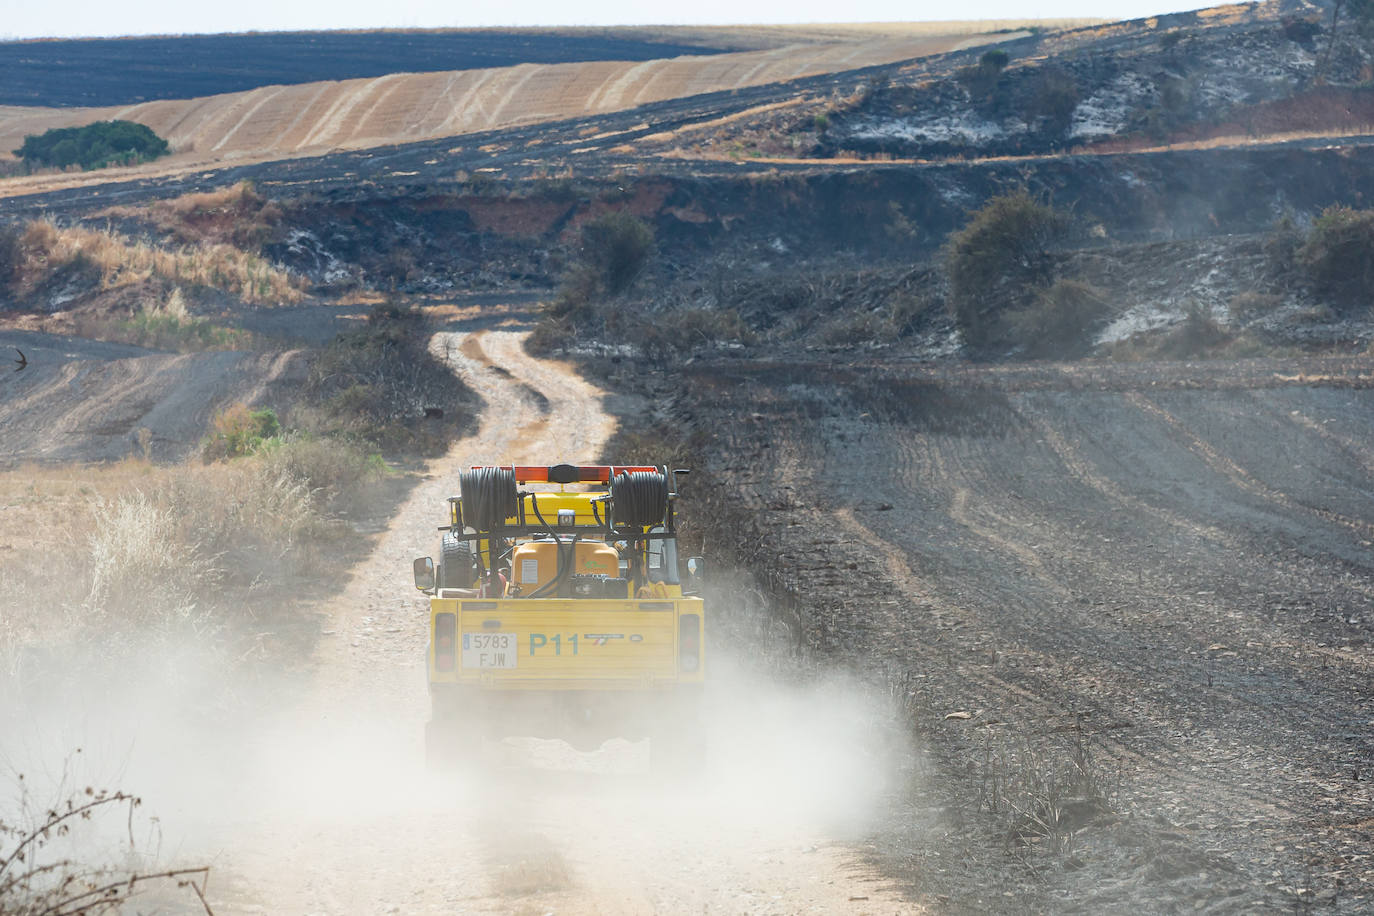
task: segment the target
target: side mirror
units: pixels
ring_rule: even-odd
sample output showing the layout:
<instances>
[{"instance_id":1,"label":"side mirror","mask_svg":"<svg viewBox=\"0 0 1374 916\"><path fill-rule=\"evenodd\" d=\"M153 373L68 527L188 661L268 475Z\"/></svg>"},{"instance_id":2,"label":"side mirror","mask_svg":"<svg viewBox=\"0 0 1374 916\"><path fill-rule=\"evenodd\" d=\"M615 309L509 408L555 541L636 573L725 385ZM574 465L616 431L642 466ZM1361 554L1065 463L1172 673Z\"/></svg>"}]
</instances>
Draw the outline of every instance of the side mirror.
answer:
<instances>
[{"instance_id":1,"label":"side mirror","mask_svg":"<svg viewBox=\"0 0 1374 916\"><path fill-rule=\"evenodd\" d=\"M427 556L413 560L413 572L415 587L422 591L428 592L434 590L436 584L435 567L433 559Z\"/></svg>"},{"instance_id":2,"label":"side mirror","mask_svg":"<svg viewBox=\"0 0 1374 916\"><path fill-rule=\"evenodd\" d=\"M705 576L705 563L703 558L699 557L690 557L687 561L688 576L697 581L703 580Z\"/></svg>"}]
</instances>

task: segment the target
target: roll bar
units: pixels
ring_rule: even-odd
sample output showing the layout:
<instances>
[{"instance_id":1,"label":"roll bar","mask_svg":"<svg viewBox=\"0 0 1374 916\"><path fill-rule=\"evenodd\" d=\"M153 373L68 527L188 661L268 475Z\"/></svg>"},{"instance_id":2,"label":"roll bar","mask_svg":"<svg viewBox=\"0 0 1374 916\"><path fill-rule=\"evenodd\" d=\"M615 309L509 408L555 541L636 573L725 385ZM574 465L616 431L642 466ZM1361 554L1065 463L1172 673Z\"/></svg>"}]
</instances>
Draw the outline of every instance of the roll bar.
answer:
<instances>
[{"instance_id":1,"label":"roll bar","mask_svg":"<svg viewBox=\"0 0 1374 916\"><path fill-rule=\"evenodd\" d=\"M563 465L536 467L532 466L502 466L514 471L516 483L544 482L564 484L577 483L597 483L608 484L615 475L630 472L658 472L659 468L651 466L575 466ZM473 466L472 470L478 470L483 466Z\"/></svg>"}]
</instances>

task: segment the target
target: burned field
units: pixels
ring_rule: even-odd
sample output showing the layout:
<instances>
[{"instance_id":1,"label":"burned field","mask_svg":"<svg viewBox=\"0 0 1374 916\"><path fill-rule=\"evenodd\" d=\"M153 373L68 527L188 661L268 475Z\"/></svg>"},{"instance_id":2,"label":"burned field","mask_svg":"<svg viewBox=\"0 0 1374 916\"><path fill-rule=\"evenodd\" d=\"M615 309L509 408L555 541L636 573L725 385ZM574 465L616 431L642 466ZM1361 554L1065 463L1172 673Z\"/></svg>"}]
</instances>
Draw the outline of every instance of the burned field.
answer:
<instances>
[{"instance_id":1,"label":"burned field","mask_svg":"<svg viewBox=\"0 0 1374 916\"><path fill-rule=\"evenodd\" d=\"M1327 41L1308 6L1285 2L1009 40L1001 57L971 50L447 137L215 168L16 178L6 204L19 257L10 340L35 358L0 411L27 440L10 459L115 458L142 443L145 461L188 455L219 393L299 386L302 366L279 347L329 344L341 327L418 307L449 366L487 400L471 417L475 432L426 465L428 495L366 529L386 531L318 630L316 703L352 689L388 698L361 740L397 752L373 786L409 785L425 704L412 669L425 653L407 574L454 468L476 463L571 460L691 464L682 518L713 573L714 648L796 701L804 742L754 760L725 741L714 766L787 786L784 803L690 832L657 831L669 844L627 879L619 863L644 854L643 821L559 789L562 822L532 804L526 815L549 836L512 835L554 865L513 881L502 845L487 860L498 894L542 911L621 898L627 880L647 909L754 908L753 893L797 893L769 911L826 909L805 895L822 883L851 906L876 885L934 913L1366 911L1374 904L1374 695L1371 691L1374 549L1374 325L1367 298L1332 299L1313 263L1321 226L1370 226L1374 176L1363 44ZM1067 345L1038 349L1017 338L979 349L955 311L949 244L983 204L1020 193L1064 211L1071 229L1035 252L1066 286L1087 293ZM71 255L88 287L74 300L52 251L24 240L64 232L165 258L230 238L286 280L283 297L199 287L181 274L99 274ZM384 865L359 869L373 821L318 848L321 873L363 878L355 909L376 911L415 887L450 909L469 873L428 881L457 862L480 863L481 832L412 856L398 839ZM787 816L819 796L851 808L881 794L883 817L824 834L859 862L860 885L816 878L815 848L773 839L697 860L717 838L764 826L788 834ZM191 304L182 316L265 352L153 352L154 341L58 346L71 327L131 333L121 321L167 313L178 283ZM621 284L598 280L587 227L622 227L645 242ZM251 904L348 911L271 866L242 893ZM1050 74L1072 75L1082 118L1026 120ZM110 415L87 439L50 435L53 407ZM725 707L768 712L768 689L722 677ZM1351 105L1289 134L1282 113L1316 100ZM932 123L998 127L984 144L931 137ZM380 791L395 838L415 837L406 801ZM841 747L864 765L826 771L819 746ZM829 677L863 688L823 715ZM68 384L75 377L116 380L104 402ZM424 392L414 420L454 408ZM781 848L783 865L763 878L753 866Z\"/></svg>"},{"instance_id":2,"label":"burned field","mask_svg":"<svg viewBox=\"0 0 1374 916\"><path fill-rule=\"evenodd\" d=\"M0 43L0 105L95 106L129 104L157 99L194 97L315 81L375 77L396 72L398 61L404 60L408 73L512 66L524 63L555 63L606 60L643 60L715 52L708 48L610 35L498 30L280 32L245 35L158 36Z\"/></svg>"},{"instance_id":3,"label":"burned field","mask_svg":"<svg viewBox=\"0 0 1374 916\"><path fill-rule=\"evenodd\" d=\"M727 549L764 568L795 641L831 663L883 681L905 705L928 767L874 843L876 860L941 911L1099 911L1143 904L1150 911L1247 912L1322 904L1362 912L1374 891L1371 867L1370 696L1374 514L1369 496L1371 401L1367 360L1315 360L1232 364L912 369L717 365L692 371L675 407L737 512L738 531Z\"/></svg>"}]
</instances>

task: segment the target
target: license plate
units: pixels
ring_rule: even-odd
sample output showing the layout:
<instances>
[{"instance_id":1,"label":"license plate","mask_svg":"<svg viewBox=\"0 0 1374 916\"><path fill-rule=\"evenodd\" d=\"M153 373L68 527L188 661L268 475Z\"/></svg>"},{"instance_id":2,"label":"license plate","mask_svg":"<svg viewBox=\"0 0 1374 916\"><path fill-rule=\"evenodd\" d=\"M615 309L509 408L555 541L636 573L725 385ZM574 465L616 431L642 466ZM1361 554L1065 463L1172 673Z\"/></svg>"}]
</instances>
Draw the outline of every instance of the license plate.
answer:
<instances>
[{"instance_id":1,"label":"license plate","mask_svg":"<svg viewBox=\"0 0 1374 916\"><path fill-rule=\"evenodd\" d=\"M501 632L476 632L462 634L461 664L464 669L512 669L517 667L517 637L515 633Z\"/></svg>"}]
</instances>

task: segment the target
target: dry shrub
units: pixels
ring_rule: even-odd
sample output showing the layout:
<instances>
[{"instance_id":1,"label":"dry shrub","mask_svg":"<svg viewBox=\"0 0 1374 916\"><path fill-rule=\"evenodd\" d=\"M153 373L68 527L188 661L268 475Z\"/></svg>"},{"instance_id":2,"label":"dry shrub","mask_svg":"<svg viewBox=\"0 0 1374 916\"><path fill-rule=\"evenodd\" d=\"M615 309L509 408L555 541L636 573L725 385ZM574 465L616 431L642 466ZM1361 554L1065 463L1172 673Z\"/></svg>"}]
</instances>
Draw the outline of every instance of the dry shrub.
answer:
<instances>
[{"instance_id":1,"label":"dry shrub","mask_svg":"<svg viewBox=\"0 0 1374 916\"><path fill-rule=\"evenodd\" d=\"M977 807L1000 821L1007 847L1048 844L1050 851L1062 855L1071 851L1075 833L1111 811L1110 801L1117 781L1102 766L1080 730L1074 729L1067 741L1033 740L1028 736L989 735L973 768L978 784Z\"/></svg>"},{"instance_id":2,"label":"dry shrub","mask_svg":"<svg viewBox=\"0 0 1374 916\"><path fill-rule=\"evenodd\" d=\"M283 232L284 214L280 205L260 195L250 181L241 181L231 186L209 191L185 194L172 199L152 202L145 207L115 206L101 212L99 216L147 223L175 243L194 246L223 243L248 251L257 252L266 244L281 237Z\"/></svg>"},{"instance_id":3,"label":"dry shrub","mask_svg":"<svg viewBox=\"0 0 1374 916\"><path fill-rule=\"evenodd\" d=\"M420 311L382 304L373 309L365 326L339 334L313 358L304 394L319 407L295 409L292 416L298 425L319 436L337 436L369 445L442 453L471 416L472 393L439 356L429 350L430 326ZM426 420L426 408L442 407L442 420Z\"/></svg>"},{"instance_id":4,"label":"dry shrub","mask_svg":"<svg viewBox=\"0 0 1374 916\"><path fill-rule=\"evenodd\" d=\"M49 668L54 657L89 648L106 657L192 637L197 648L232 665L263 657L261 615L270 614L278 634L309 634L289 613L301 589L341 573L357 535L331 515L330 494L290 463L261 455L228 464L160 466L134 460L77 469L30 467L0 473L0 498L10 509L0 515L0 533L11 545L0 564L0 672L17 684ZM358 498L368 493L366 474L352 472L359 483L348 485L349 474L338 472L339 492Z\"/></svg>"},{"instance_id":5,"label":"dry shrub","mask_svg":"<svg viewBox=\"0 0 1374 916\"><path fill-rule=\"evenodd\" d=\"M86 605L90 618L116 618L123 624L136 626L179 624L193 619L199 603L201 590L216 586L217 570L212 560L185 531L186 519L176 517L165 502L138 490L96 506L87 547L89 587Z\"/></svg>"},{"instance_id":6,"label":"dry shrub","mask_svg":"<svg viewBox=\"0 0 1374 916\"><path fill-rule=\"evenodd\" d=\"M1107 309L1106 295L1102 290L1081 281L1062 279L1039 293L1031 306L1009 314L1008 320L1027 355L1036 358L1075 358L1086 354L1091 346L1089 328L1104 316Z\"/></svg>"},{"instance_id":7,"label":"dry shrub","mask_svg":"<svg viewBox=\"0 0 1374 916\"><path fill-rule=\"evenodd\" d=\"M75 327L81 336L185 353L218 350L249 350L254 348L255 335L246 330L219 325L208 319L191 314L180 287L175 287L165 300L151 295L133 315L123 318L81 312L74 316Z\"/></svg>"},{"instance_id":8,"label":"dry shrub","mask_svg":"<svg viewBox=\"0 0 1374 916\"><path fill-rule=\"evenodd\" d=\"M678 353L713 347L730 342L747 344L753 340L753 333L734 308L722 309L687 307L664 312L649 320L642 318L626 319L620 311L612 312L607 319L607 330L617 336L622 336L643 349L646 354L655 358L672 353ZM617 322L628 322L628 326L623 328L617 326Z\"/></svg>"},{"instance_id":9,"label":"dry shrub","mask_svg":"<svg viewBox=\"0 0 1374 916\"><path fill-rule=\"evenodd\" d=\"M0 599L0 642L10 645L6 665L16 665L15 648L39 640L90 637L89 621L100 618L102 634L172 632L188 627L201 634L227 625L242 605L228 589L280 587L297 577L318 574L328 564L319 547L332 544L345 534L327 515L311 484L285 463L255 458L227 465L160 467L132 460L84 473L86 483L55 481L46 491L70 490L70 498L45 497L34 509L48 515L60 509L69 516L52 538L81 546L63 553L60 575L53 575L53 548L45 544L11 554L0 577L4 592Z\"/></svg>"},{"instance_id":10,"label":"dry shrub","mask_svg":"<svg viewBox=\"0 0 1374 916\"><path fill-rule=\"evenodd\" d=\"M1229 302L1227 308L1232 318L1239 321L1248 321L1262 318L1275 312L1283 302L1283 298L1279 295L1269 294L1252 291L1237 293Z\"/></svg>"},{"instance_id":11,"label":"dry shrub","mask_svg":"<svg viewBox=\"0 0 1374 916\"><path fill-rule=\"evenodd\" d=\"M226 243L248 251L256 251L279 234L284 219L280 205L259 195L250 181L240 181L232 186L212 191L193 193L150 205L148 210L157 226L182 244Z\"/></svg>"},{"instance_id":12,"label":"dry shrub","mask_svg":"<svg viewBox=\"0 0 1374 916\"><path fill-rule=\"evenodd\" d=\"M59 230L53 222L47 219L36 219L26 224L21 237L21 242L25 252L34 257L45 257L57 248L60 238Z\"/></svg>"},{"instance_id":13,"label":"dry shrub","mask_svg":"<svg viewBox=\"0 0 1374 916\"><path fill-rule=\"evenodd\" d=\"M284 270L258 256L226 244L186 245L172 251L143 241L135 241L111 230L93 230L77 226L60 228L48 220L34 220L26 228L22 242L28 258L50 270L83 258L100 270L102 287L115 288L148 281L155 278L177 283L223 289L250 303L297 302L302 296L299 281Z\"/></svg>"},{"instance_id":14,"label":"dry shrub","mask_svg":"<svg viewBox=\"0 0 1374 916\"><path fill-rule=\"evenodd\" d=\"M1233 331L1220 322L1209 308L1193 303L1187 309L1183 320L1167 330L1138 334L1111 346L1107 353L1114 359L1128 361L1151 359L1233 359L1275 355L1282 351L1249 333Z\"/></svg>"},{"instance_id":15,"label":"dry shrub","mask_svg":"<svg viewBox=\"0 0 1374 916\"><path fill-rule=\"evenodd\" d=\"M300 481L328 503L355 494L390 471L380 455L349 442L326 438L293 436L265 452L260 459L269 474Z\"/></svg>"},{"instance_id":16,"label":"dry shrub","mask_svg":"<svg viewBox=\"0 0 1374 916\"><path fill-rule=\"evenodd\" d=\"M211 913L204 896L210 868L200 867L146 871L140 868L79 861L67 855L76 845L71 841L97 834L103 820L123 825L128 840L118 843L117 853L125 862L148 861L149 850L137 848L134 842L135 814L142 800L125 792L73 786L64 778L55 791L56 800L39 804L22 772L12 779L19 798L16 812L0 822L0 912L10 916L95 916L125 912L136 902L162 910L154 901L137 899L142 893L156 887L180 889L176 900L205 913Z\"/></svg>"},{"instance_id":17,"label":"dry shrub","mask_svg":"<svg viewBox=\"0 0 1374 916\"><path fill-rule=\"evenodd\" d=\"M88 543L89 611L114 618L124 626L170 628L189 622L202 629L216 622L216 593L221 586L271 585L273 580L308 573L317 559L306 542L329 535L328 520L321 515L308 485L279 468L256 462L243 465L202 470L186 470L168 476L157 489L138 487L97 503Z\"/></svg>"},{"instance_id":18,"label":"dry shrub","mask_svg":"<svg viewBox=\"0 0 1374 916\"><path fill-rule=\"evenodd\" d=\"M1297 254L1316 290L1328 295L1339 305L1369 305L1374 284L1374 210L1357 210L1338 205L1327 208L1314 223L1311 232Z\"/></svg>"}]
</instances>

